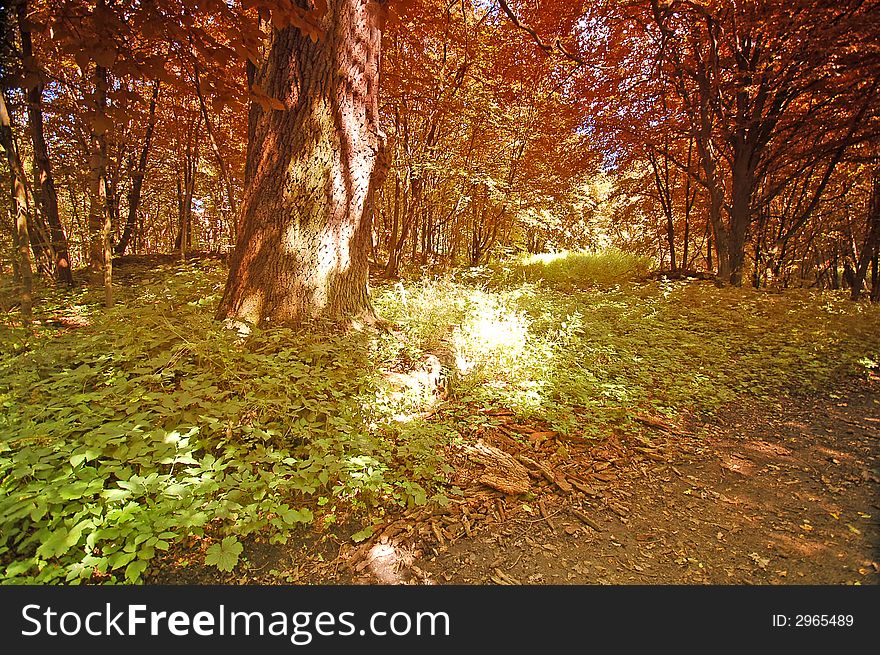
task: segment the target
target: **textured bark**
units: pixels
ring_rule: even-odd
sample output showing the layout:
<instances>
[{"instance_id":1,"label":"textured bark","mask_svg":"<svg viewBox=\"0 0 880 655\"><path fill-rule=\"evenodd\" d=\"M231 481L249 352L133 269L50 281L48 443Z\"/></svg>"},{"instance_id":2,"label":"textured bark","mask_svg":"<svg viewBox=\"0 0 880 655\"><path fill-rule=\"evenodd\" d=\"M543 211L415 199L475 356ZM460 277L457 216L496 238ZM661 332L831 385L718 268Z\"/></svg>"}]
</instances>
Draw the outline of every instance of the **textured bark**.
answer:
<instances>
[{"instance_id":1,"label":"textured bark","mask_svg":"<svg viewBox=\"0 0 880 655\"><path fill-rule=\"evenodd\" d=\"M753 166L750 164L751 154L747 149L734 148L735 157L733 167L731 201L729 227L729 282L735 286L741 286L743 281L743 271L745 260L745 246L747 234L752 221L752 200L756 183Z\"/></svg>"},{"instance_id":2,"label":"textured bark","mask_svg":"<svg viewBox=\"0 0 880 655\"><path fill-rule=\"evenodd\" d=\"M269 53L261 69L254 72L254 81L272 97L284 102L284 110L251 111L253 137L248 144L247 182L242 205L242 217L227 283L218 311L218 318L235 318L251 323L297 324L312 317L343 320L357 316L373 319L368 290L368 259L373 191L380 185L388 166L385 153L385 140L379 126L378 89L381 36L377 3L360 0L330 0L322 37L314 41L293 27L272 31Z\"/></svg>"},{"instance_id":3,"label":"textured bark","mask_svg":"<svg viewBox=\"0 0 880 655\"><path fill-rule=\"evenodd\" d=\"M32 307L33 268L31 258L31 251L27 220L28 209L26 181L12 131L12 124L5 100L5 94L0 90L0 146L5 152L12 179L12 196L14 219L14 240L17 247L18 269L22 282L21 303L22 315L26 323L30 323Z\"/></svg>"},{"instance_id":4,"label":"textured bark","mask_svg":"<svg viewBox=\"0 0 880 655\"><path fill-rule=\"evenodd\" d=\"M35 195L48 227L51 248L54 258L56 280L69 285L73 284L67 237L59 216L57 194L52 173L50 160L44 134L42 103L43 83L39 82L26 89L29 125L34 157L33 164L35 176ZM18 20L23 60L27 62L33 61L32 40L27 21L27 1L18 4Z\"/></svg>"}]
</instances>

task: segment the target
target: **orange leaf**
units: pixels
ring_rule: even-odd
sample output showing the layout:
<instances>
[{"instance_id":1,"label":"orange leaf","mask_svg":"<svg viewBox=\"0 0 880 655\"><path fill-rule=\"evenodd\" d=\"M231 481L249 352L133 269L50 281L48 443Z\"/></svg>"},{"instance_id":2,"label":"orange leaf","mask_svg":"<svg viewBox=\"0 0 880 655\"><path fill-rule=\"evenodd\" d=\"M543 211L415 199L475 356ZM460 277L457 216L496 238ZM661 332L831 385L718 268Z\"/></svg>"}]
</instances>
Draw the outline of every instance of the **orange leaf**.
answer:
<instances>
[{"instance_id":1,"label":"orange leaf","mask_svg":"<svg viewBox=\"0 0 880 655\"><path fill-rule=\"evenodd\" d=\"M116 61L118 52L116 48L112 44L95 50L92 55L98 65L108 69L111 68Z\"/></svg>"},{"instance_id":2,"label":"orange leaf","mask_svg":"<svg viewBox=\"0 0 880 655\"><path fill-rule=\"evenodd\" d=\"M113 127L113 123L111 119L105 115L98 115L90 118L89 120L94 134L100 136L109 130Z\"/></svg>"},{"instance_id":3,"label":"orange leaf","mask_svg":"<svg viewBox=\"0 0 880 655\"><path fill-rule=\"evenodd\" d=\"M90 60L89 53L83 50L75 53L74 58L78 66L83 73L85 73L88 67Z\"/></svg>"}]
</instances>

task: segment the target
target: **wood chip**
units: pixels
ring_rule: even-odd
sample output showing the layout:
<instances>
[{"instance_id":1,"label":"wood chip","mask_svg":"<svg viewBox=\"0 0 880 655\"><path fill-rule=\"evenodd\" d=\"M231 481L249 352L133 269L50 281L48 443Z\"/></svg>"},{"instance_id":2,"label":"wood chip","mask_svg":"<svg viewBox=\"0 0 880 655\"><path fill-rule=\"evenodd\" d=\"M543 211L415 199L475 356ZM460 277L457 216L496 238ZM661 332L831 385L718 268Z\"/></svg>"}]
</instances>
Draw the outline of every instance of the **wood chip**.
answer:
<instances>
[{"instance_id":1,"label":"wood chip","mask_svg":"<svg viewBox=\"0 0 880 655\"><path fill-rule=\"evenodd\" d=\"M538 504L539 512L546 522L550 527L552 531L556 532L556 526L552 521L548 512L545 506L543 499L539 499Z\"/></svg>"},{"instance_id":2,"label":"wood chip","mask_svg":"<svg viewBox=\"0 0 880 655\"><path fill-rule=\"evenodd\" d=\"M484 474L479 478L480 482L505 494L518 495L530 490L529 471L512 456L504 451L480 441L474 445L466 447L470 458L486 467Z\"/></svg>"},{"instance_id":3,"label":"wood chip","mask_svg":"<svg viewBox=\"0 0 880 655\"><path fill-rule=\"evenodd\" d=\"M445 539L438 524L434 521L431 521L431 528L434 535L436 539L441 546L445 545Z\"/></svg>"},{"instance_id":4,"label":"wood chip","mask_svg":"<svg viewBox=\"0 0 880 655\"><path fill-rule=\"evenodd\" d=\"M546 432L534 432L529 434L527 438L529 442L533 443L537 443L551 439L557 436L558 433L551 431Z\"/></svg>"},{"instance_id":5,"label":"wood chip","mask_svg":"<svg viewBox=\"0 0 880 655\"><path fill-rule=\"evenodd\" d=\"M570 494L573 490L572 485L568 483L567 479L562 475L557 472L554 476L554 481L556 485L562 492L566 494Z\"/></svg>"},{"instance_id":6,"label":"wood chip","mask_svg":"<svg viewBox=\"0 0 880 655\"><path fill-rule=\"evenodd\" d=\"M600 494L599 490L573 477L569 477L568 481L573 487L577 489L583 493L588 495L592 497L598 497Z\"/></svg>"},{"instance_id":7,"label":"wood chip","mask_svg":"<svg viewBox=\"0 0 880 655\"><path fill-rule=\"evenodd\" d=\"M648 426L664 430L673 434L684 436L693 436L692 432L688 431L681 427L670 423L660 418L639 414L633 414L632 418L641 423Z\"/></svg>"},{"instance_id":8,"label":"wood chip","mask_svg":"<svg viewBox=\"0 0 880 655\"><path fill-rule=\"evenodd\" d=\"M580 510L570 506L569 511L575 516L588 526L594 530L598 532L602 531L601 527L590 518L587 514Z\"/></svg>"},{"instance_id":9,"label":"wood chip","mask_svg":"<svg viewBox=\"0 0 880 655\"><path fill-rule=\"evenodd\" d=\"M497 584L504 585L522 585L522 583L516 578L502 571L498 568L495 568L494 575L489 578Z\"/></svg>"}]
</instances>

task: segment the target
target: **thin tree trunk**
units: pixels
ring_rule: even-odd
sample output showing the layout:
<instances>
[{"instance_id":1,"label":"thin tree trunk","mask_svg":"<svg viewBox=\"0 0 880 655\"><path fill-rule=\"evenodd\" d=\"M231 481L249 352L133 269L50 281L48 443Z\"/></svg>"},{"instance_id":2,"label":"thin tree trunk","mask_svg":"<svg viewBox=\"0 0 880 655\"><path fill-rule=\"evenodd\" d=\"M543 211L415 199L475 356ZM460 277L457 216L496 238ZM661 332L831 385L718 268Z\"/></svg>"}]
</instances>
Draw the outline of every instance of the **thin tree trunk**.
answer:
<instances>
[{"instance_id":1,"label":"thin tree trunk","mask_svg":"<svg viewBox=\"0 0 880 655\"><path fill-rule=\"evenodd\" d=\"M880 166L874 170L872 178L872 191L868 209L866 234L864 244L860 251L852 285L851 297L854 301L859 300L863 291L868 270L870 264L880 250Z\"/></svg>"},{"instance_id":2,"label":"thin tree trunk","mask_svg":"<svg viewBox=\"0 0 880 655\"><path fill-rule=\"evenodd\" d=\"M48 227L54 259L56 280L68 285L73 284L67 237L59 215L57 194L44 134L42 106L43 83L38 81L26 90L28 117L34 156L35 183L39 188L39 192L35 194ZM22 55L25 62L34 62L32 40L27 20L27 0L21 0L18 6L18 22L21 40ZM31 71L39 81L37 64L33 63L35 70Z\"/></svg>"},{"instance_id":3,"label":"thin tree trunk","mask_svg":"<svg viewBox=\"0 0 880 655\"><path fill-rule=\"evenodd\" d=\"M197 60L193 59L194 77L194 82L202 117L205 123L206 129L208 133L210 144L223 180L226 191L232 217L234 224L237 211L237 203L235 202L234 191L229 173L215 136L215 132L211 123L203 93L201 87L199 69Z\"/></svg>"},{"instance_id":4,"label":"thin tree trunk","mask_svg":"<svg viewBox=\"0 0 880 655\"><path fill-rule=\"evenodd\" d=\"M89 162L89 206L88 225L90 244L89 257L92 280L94 284L102 281L105 292L105 305L110 308L113 304L112 275L112 252L110 248L111 217L107 209L106 165L107 161L106 124L106 107L108 83L107 69L96 64L93 77L96 117L91 134L91 150Z\"/></svg>"},{"instance_id":5,"label":"thin tree trunk","mask_svg":"<svg viewBox=\"0 0 880 655\"><path fill-rule=\"evenodd\" d=\"M18 258L18 267L22 282L21 301L21 312L25 324L29 324L32 314L33 270L27 220L28 208L26 180L16 146L12 129L12 122L6 104L5 91L0 88L0 145L4 149L12 179L12 197L14 217L14 232Z\"/></svg>"},{"instance_id":6,"label":"thin tree trunk","mask_svg":"<svg viewBox=\"0 0 880 655\"><path fill-rule=\"evenodd\" d=\"M146 129L144 143L141 150L137 166L132 175L132 182L128 194L128 211L124 228L120 239L114 247L115 254L119 256L124 254L131 239L132 233L137 223L137 213L139 208L143 183L145 177L152 137L157 120L156 111L160 83L157 79L154 83L149 109L149 116Z\"/></svg>"}]
</instances>

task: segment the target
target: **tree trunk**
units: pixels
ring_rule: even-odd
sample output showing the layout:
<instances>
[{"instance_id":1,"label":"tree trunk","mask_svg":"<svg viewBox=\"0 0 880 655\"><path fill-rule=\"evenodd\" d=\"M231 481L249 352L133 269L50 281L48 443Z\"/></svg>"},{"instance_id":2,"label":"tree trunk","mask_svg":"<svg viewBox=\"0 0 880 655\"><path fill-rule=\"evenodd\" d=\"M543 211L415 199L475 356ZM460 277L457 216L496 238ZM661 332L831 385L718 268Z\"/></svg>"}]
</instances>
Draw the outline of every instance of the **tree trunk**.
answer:
<instances>
[{"instance_id":1,"label":"tree trunk","mask_svg":"<svg viewBox=\"0 0 880 655\"><path fill-rule=\"evenodd\" d=\"M867 226L865 240L860 252L856 268L854 272L851 293L851 299L855 301L860 299L864 286L869 266L880 249L880 167L874 170L872 181L872 191L869 203L867 219ZM876 286L876 276L873 282Z\"/></svg>"},{"instance_id":2,"label":"tree trunk","mask_svg":"<svg viewBox=\"0 0 880 655\"><path fill-rule=\"evenodd\" d=\"M112 252L109 245L111 227L111 218L106 205L107 196L106 179L107 146L106 141L106 104L108 84L107 69L96 64L94 74L94 96L96 115L91 134L91 151L89 161L89 212L88 219L89 241L89 259L93 285L103 281L105 292L105 305L109 307L113 305L112 277Z\"/></svg>"},{"instance_id":3,"label":"tree trunk","mask_svg":"<svg viewBox=\"0 0 880 655\"><path fill-rule=\"evenodd\" d=\"M729 230L729 282L735 286L742 286L745 258L745 243L752 216L751 207L753 192L755 184L753 171L750 164L752 153L746 146L735 148L735 157L733 167Z\"/></svg>"},{"instance_id":4,"label":"tree trunk","mask_svg":"<svg viewBox=\"0 0 880 655\"><path fill-rule=\"evenodd\" d=\"M389 243L389 250L388 257L384 272L386 278L393 279L397 277L399 268L399 262L400 248L398 247L400 214L400 177L399 174L395 176L394 195L394 202L392 212L392 225Z\"/></svg>"},{"instance_id":5,"label":"tree trunk","mask_svg":"<svg viewBox=\"0 0 880 655\"><path fill-rule=\"evenodd\" d=\"M880 302L880 255L875 247L875 253L872 260L872 283L870 295L870 300L875 303Z\"/></svg>"},{"instance_id":6,"label":"tree trunk","mask_svg":"<svg viewBox=\"0 0 880 655\"><path fill-rule=\"evenodd\" d=\"M132 175L132 182L128 194L128 211L125 225L120 239L114 247L114 252L118 257L124 254L131 239L132 233L137 223L137 214L140 203L141 193L147 165L153 132L156 124L156 107L160 83L157 79L154 83L149 109L149 116L145 134L145 140L141 150L137 166Z\"/></svg>"},{"instance_id":7,"label":"tree trunk","mask_svg":"<svg viewBox=\"0 0 880 655\"><path fill-rule=\"evenodd\" d=\"M200 157L199 131L201 126L201 116L197 121L189 124L183 160L178 171L177 186L179 231L175 243L175 248L179 251L181 259L185 260L187 251L192 247L192 213L196 174Z\"/></svg>"},{"instance_id":8,"label":"tree trunk","mask_svg":"<svg viewBox=\"0 0 880 655\"><path fill-rule=\"evenodd\" d=\"M21 310L24 321L27 325L31 321L32 307L33 269L31 258L31 251L27 220L28 209L26 180L14 139L11 120L5 100L5 93L0 90L0 144L5 152L12 180L12 194L14 221L14 240L17 246L18 266L22 284L21 301Z\"/></svg>"},{"instance_id":9,"label":"tree trunk","mask_svg":"<svg viewBox=\"0 0 880 655\"><path fill-rule=\"evenodd\" d=\"M201 86L198 62L194 57L193 61L194 79L195 89L197 93L202 119L204 120L209 139L225 188L232 218L231 225L235 224L237 209L233 187L227 167L217 142L204 97Z\"/></svg>"},{"instance_id":10,"label":"tree trunk","mask_svg":"<svg viewBox=\"0 0 880 655\"><path fill-rule=\"evenodd\" d=\"M57 280L71 286L73 282L67 239L59 214L57 194L44 135L42 106L41 108L43 86L37 70L27 71L37 77L26 91L28 117L34 156L35 184L39 186L36 196L48 227L50 240L54 254L55 274ZM26 0L18 4L18 22L21 40L22 55L25 62L34 62L31 34L27 22L27 4Z\"/></svg>"},{"instance_id":11,"label":"tree trunk","mask_svg":"<svg viewBox=\"0 0 880 655\"><path fill-rule=\"evenodd\" d=\"M248 143L248 169L254 172L244 193L242 219L218 318L234 318L253 324L269 322L294 325L311 318L338 320L360 317L374 320L368 292L368 258L373 191L380 186L388 167L384 136L379 127L378 90L381 40L379 6L366 0L330 0L322 35L314 41L294 27L273 31L269 53L254 80L269 96L282 102L285 109L266 108L256 117L255 138Z\"/></svg>"}]
</instances>

